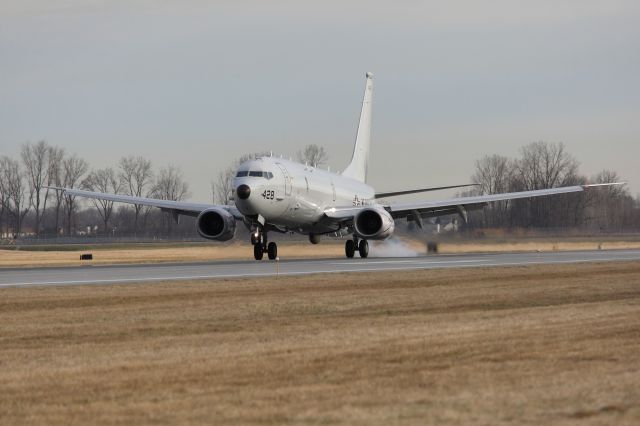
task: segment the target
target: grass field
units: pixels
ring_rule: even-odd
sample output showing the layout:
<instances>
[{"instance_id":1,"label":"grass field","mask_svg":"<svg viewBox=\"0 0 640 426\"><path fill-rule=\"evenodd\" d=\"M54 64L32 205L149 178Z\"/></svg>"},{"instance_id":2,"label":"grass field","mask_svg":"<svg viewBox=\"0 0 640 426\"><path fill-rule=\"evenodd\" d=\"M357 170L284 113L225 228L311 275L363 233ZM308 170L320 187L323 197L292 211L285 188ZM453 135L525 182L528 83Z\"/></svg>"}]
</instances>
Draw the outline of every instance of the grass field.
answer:
<instances>
[{"instance_id":1,"label":"grass field","mask_svg":"<svg viewBox=\"0 0 640 426\"><path fill-rule=\"evenodd\" d=\"M4 424L123 424L228 423L257 424L640 424L640 262L332 275L258 280L229 280L127 285L0 289L0 421Z\"/></svg>"},{"instance_id":2,"label":"grass field","mask_svg":"<svg viewBox=\"0 0 640 426\"><path fill-rule=\"evenodd\" d=\"M116 264L139 263L180 262L190 262L239 259L246 260L253 259L253 252L252 245L246 244L185 246L161 247L146 246L140 247L133 246L112 248L108 247L89 250L40 251L0 250L0 267L13 267L72 266L86 264ZM326 244L314 246L308 243L290 243L279 245L279 256L289 258L331 257L344 256L344 249L342 244ZM94 259L88 262L79 260L80 253L92 253Z\"/></svg>"},{"instance_id":3,"label":"grass field","mask_svg":"<svg viewBox=\"0 0 640 426\"><path fill-rule=\"evenodd\" d=\"M178 262L205 262L215 260L248 260L253 259L252 247L247 243L221 244L175 243L173 244L139 244L99 245L74 249L71 245L51 246L29 246L0 249L0 268L7 267L75 266L85 264L112 264ZM544 252L574 250L640 249L640 241L610 240L605 241L561 239L557 240L535 239L504 241L447 240L438 244L439 253L455 254L481 252ZM306 242L293 241L289 242L279 242L279 255L282 259L344 257L344 240L327 240L318 245L312 245ZM371 256L407 256L426 253L425 241L405 238L383 242L371 241ZM93 253L94 261L79 261L80 253Z\"/></svg>"}]
</instances>

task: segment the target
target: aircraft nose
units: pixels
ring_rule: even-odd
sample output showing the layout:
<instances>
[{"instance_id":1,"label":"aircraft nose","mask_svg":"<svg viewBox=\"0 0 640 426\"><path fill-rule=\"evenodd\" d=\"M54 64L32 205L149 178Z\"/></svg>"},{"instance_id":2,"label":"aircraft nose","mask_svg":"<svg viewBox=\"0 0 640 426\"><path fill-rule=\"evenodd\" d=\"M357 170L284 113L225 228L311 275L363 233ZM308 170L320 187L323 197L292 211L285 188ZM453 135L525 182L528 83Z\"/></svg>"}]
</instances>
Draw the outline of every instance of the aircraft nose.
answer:
<instances>
[{"instance_id":1,"label":"aircraft nose","mask_svg":"<svg viewBox=\"0 0 640 426\"><path fill-rule=\"evenodd\" d=\"M242 184L237 187L236 192L239 199L244 200L248 199L250 195L251 191L250 187L246 184Z\"/></svg>"}]
</instances>

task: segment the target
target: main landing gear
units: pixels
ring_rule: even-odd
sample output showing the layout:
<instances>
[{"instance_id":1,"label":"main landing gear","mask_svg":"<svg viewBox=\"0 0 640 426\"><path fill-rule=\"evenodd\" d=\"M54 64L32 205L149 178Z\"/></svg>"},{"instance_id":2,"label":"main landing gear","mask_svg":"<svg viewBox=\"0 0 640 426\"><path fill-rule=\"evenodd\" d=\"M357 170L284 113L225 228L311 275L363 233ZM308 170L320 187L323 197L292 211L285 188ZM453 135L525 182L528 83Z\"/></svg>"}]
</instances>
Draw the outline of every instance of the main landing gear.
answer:
<instances>
[{"instance_id":1,"label":"main landing gear","mask_svg":"<svg viewBox=\"0 0 640 426\"><path fill-rule=\"evenodd\" d=\"M357 249L361 258L367 258L369 253L369 248L367 240L358 240L358 238L354 236L353 240L347 240L345 244L345 253L347 258L353 258Z\"/></svg>"},{"instance_id":2,"label":"main landing gear","mask_svg":"<svg viewBox=\"0 0 640 426\"><path fill-rule=\"evenodd\" d=\"M262 260L265 253L267 253L268 259L273 260L277 259L277 244L274 242L267 242L267 233L257 230L252 233L251 238L251 243L253 244L254 252L254 256L255 260Z\"/></svg>"}]
</instances>

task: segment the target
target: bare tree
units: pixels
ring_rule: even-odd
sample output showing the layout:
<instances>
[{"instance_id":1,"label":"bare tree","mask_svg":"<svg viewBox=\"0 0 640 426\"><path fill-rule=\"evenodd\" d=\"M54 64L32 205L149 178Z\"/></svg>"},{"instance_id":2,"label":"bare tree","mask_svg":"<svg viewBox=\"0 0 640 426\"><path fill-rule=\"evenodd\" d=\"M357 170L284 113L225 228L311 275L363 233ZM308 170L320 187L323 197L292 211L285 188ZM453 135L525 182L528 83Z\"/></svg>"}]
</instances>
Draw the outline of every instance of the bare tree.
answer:
<instances>
[{"instance_id":1,"label":"bare tree","mask_svg":"<svg viewBox=\"0 0 640 426\"><path fill-rule=\"evenodd\" d=\"M4 178L4 162L3 158L0 158L0 167L3 167L0 171L0 236L3 232L3 228L8 233L8 218L5 222L5 216L7 211L9 199L5 181ZM3 223L6 223L6 228L3 227Z\"/></svg>"},{"instance_id":2,"label":"bare tree","mask_svg":"<svg viewBox=\"0 0 640 426\"><path fill-rule=\"evenodd\" d=\"M47 186L51 186L62 187L64 184L63 162L65 154L64 149L56 147L51 147L49 154ZM60 210L63 204L64 196L62 191L54 191L55 201L55 233L58 234L60 225ZM47 190L43 210L46 210L46 205L48 198L48 194L49 190Z\"/></svg>"},{"instance_id":3,"label":"bare tree","mask_svg":"<svg viewBox=\"0 0 640 426\"><path fill-rule=\"evenodd\" d=\"M189 192L188 183L184 180L182 171L174 165L170 165L161 169L157 177L154 187L154 194L158 199L167 200L180 201L189 196Z\"/></svg>"},{"instance_id":4,"label":"bare tree","mask_svg":"<svg viewBox=\"0 0 640 426\"><path fill-rule=\"evenodd\" d=\"M534 142L523 147L521 159L516 163L516 177L523 190L533 190L551 188L563 186L574 180L578 173L578 163L576 159L566 151L564 144L560 143Z\"/></svg>"},{"instance_id":5,"label":"bare tree","mask_svg":"<svg viewBox=\"0 0 640 426\"><path fill-rule=\"evenodd\" d=\"M130 156L121 158L119 163L120 173L120 178L123 185L123 189L127 195L138 197L148 197L153 190L153 178L152 165L150 161L140 156L136 157ZM134 206L135 213L134 224L134 233L137 234L139 217L144 206L136 204Z\"/></svg>"},{"instance_id":6,"label":"bare tree","mask_svg":"<svg viewBox=\"0 0 640 426\"><path fill-rule=\"evenodd\" d=\"M591 182L598 184L605 183L610 183L621 182L623 181L618 174L618 173L612 170L602 170L591 179ZM605 195L610 198L619 198L625 196L630 196L629 191L627 187L623 185L616 185L612 186L608 186L601 189L604 191L599 191L600 193Z\"/></svg>"},{"instance_id":7,"label":"bare tree","mask_svg":"<svg viewBox=\"0 0 640 426\"><path fill-rule=\"evenodd\" d=\"M481 194L493 194L509 192L513 173L513 163L506 157L498 155L488 155L475 162L476 170L472 177L472 182L478 185L476 190ZM501 202L492 203L483 209L482 213L485 226L504 226L507 220L509 205L509 201L499 201Z\"/></svg>"},{"instance_id":8,"label":"bare tree","mask_svg":"<svg viewBox=\"0 0 640 426\"><path fill-rule=\"evenodd\" d=\"M88 169L88 163L83 159L74 154L63 159L62 166L63 186L66 188L75 188L82 182L82 178L86 173ZM67 234L71 235L73 220L76 210L75 196L66 194L64 196L64 205L67 223Z\"/></svg>"},{"instance_id":9,"label":"bare tree","mask_svg":"<svg viewBox=\"0 0 640 426\"><path fill-rule=\"evenodd\" d=\"M189 196L189 190L188 183L184 180L182 171L173 165L170 165L161 169L157 177L153 193L155 197L164 200L182 201ZM169 234L171 234L172 228L172 220L169 216L167 219L167 230ZM174 218L177 222L177 215L173 212L166 212L175 215Z\"/></svg>"},{"instance_id":10,"label":"bare tree","mask_svg":"<svg viewBox=\"0 0 640 426\"><path fill-rule=\"evenodd\" d=\"M592 207L592 218L598 228L603 229L609 229L613 227L622 227L632 214L633 202L627 187L621 186L611 186L600 188L596 191L591 191L593 200ZM609 170L602 170L590 180L594 183L603 183L620 182L621 180L619 176L615 171Z\"/></svg>"},{"instance_id":11,"label":"bare tree","mask_svg":"<svg viewBox=\"0 0 640 426\"><path fill-rule=\"evenodd\" d=\"M296 155L299 162L307 164L314 167L318 167L325 164L328 160L328 155L323 147L315 144L310 144L305 146L303 150L299 151Z\"/></svg>"},{"instance_id":12,"label":"bare tree","mask_svg":"<svg viewBox=\"0 0 640 426\"><path fill-rule=\"evenodd\" d=\"M83 182L83 186L92 191L117 194L121 191L121 182L112 168L105 168L92 171ZM108 234L108 223L113 210L114 203L112 201L92 199L92 201L103 221L103 228L105 235Z\"/></svg>"},{"instance_id":13,"label":"bare tree","mask_svg":"<svg viewBox=\"0 0 640 426\"><path fill-rule=\"evenodd\" d=\"M235 175L236 169L235 167L230 167L220 172L219 172L216 183L214 185L215 202L225 205L229 204L232 198L233 184L233 179Z\"/></svg>"},{"instance_id":14,"label":"bare tree","mask_svg":"<svg viewBox=\"0 0 640 426\"><path fill-rule=\"evenodd\" d=\"M3 189L6 199L5 203L8 214L14 218L14 234L19 235L22 230L23 219L29 211L29 205L28 201L29 197L25 198L29 186L25 182L24 175L19 162L8 157L4 156L0 158L0 181L2 181Z\"/></svg>"},{"instance_id":15,"label":"bare tree","mask_svg":"<svg viewBox=\"0 0 640 426\"><path fill-rule=\"evenodd\" d=\"M521 149L522 157L515 163L514 178L512 183L513 189L521 191L543 189L584 183L586 179L578 175L578 162L566 150L564 144L560 143L534 142ZM513 204L516 208L511 212L516 214L519 225L544 227L564 225L570 222L580 221L586 199L572 194L551 197L544 197L526 200L516 200Z\"/></svg>"},{"instance_id":16,"label":"bare tree","mask_svg":"<svg viewBox=\"0 0 640 426\"><path fill-rule=\"evenodd\" d=\"M35 212L35 224L34 231L39 236L41 229L41 217L45 212L43 208L41 211L41 205L44 200L42 195L43 187L48 181L48 159L50 151L49 145L43 140L35 144L28 143L22 144L21 152L21 156L25 169L25 174L31 197L29 201ZM46 200L46 193L44 196Z\"/></svg>"}]
</instances>

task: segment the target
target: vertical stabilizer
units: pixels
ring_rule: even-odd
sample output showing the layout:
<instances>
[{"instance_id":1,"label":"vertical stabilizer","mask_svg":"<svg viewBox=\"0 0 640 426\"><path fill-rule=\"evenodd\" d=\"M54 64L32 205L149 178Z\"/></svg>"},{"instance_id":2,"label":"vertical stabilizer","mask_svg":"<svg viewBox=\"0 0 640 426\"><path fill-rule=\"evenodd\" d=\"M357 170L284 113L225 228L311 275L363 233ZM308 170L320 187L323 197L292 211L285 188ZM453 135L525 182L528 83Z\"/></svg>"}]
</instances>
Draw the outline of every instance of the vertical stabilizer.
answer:
<instances>
[{"instance_id":1,"label":"vertical stabilizer","mask_svg":"<svg viewBox=\"0 0 640 426\"><path fill-rule=\"evenodd\" d=\"M355 179L364 182L366 181L371 138L372 106L373 74L367 71L366 76L366 83L362 106L353 154L351 161L342 174L347 177Z\"/></svg>"}]
</instances>

